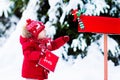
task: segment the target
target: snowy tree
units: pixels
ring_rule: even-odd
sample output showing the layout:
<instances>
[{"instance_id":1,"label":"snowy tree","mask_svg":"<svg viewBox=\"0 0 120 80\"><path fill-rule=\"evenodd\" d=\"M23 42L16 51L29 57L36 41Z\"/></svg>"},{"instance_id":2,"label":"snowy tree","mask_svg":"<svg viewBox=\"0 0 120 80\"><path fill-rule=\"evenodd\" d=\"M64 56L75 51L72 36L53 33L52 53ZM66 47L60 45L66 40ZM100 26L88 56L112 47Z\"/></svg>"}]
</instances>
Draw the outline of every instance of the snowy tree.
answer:
<instances>
[{"instance_id":1,"label":"snowy tree","mask_svg":"<svg viewBox=\"0 0 120 80\"><path fill-rule=\"evenodd\" d=\"M12 13L12 9L11 9L13 6L13 2L9 0L1 0L0 3L1 7L0 8L0 46L4 45L2 44L5 43L7 37L8 38L9 37L11 33L15 30L15 27L19 19L17 18L18 17L13 14Z\"/></svg>"},{"instance_id":2,"label":"snowy tree","mask_svg":"<svg viewBox=\"0 0 120 80\"><path fill-rule=\"evenodd\" d=\"M86 10L84 14L83 12L84 15L97 16L104 16L115 17L119 18L120 16L120 0L35 0L38 2L34 5L37 6L33 9L37 10L37 12L33 12L37 15L37 18L36 19L41 21L45 23L47 32L47 36L52 38L54 39L58 37L59 36L65 35L69 35L70 36L70 40L62 49L63 51L62 55L67 61L68 59L69 58L65 56L68 55L73 55L76 57L80 54L82 59L83 58L87 55L87 50L91 43L96 41L100 39L102 35L101 34L89 33L78 33L77 30L77 26L78 22L73 22L73 15L71 14L71 10L76 9L80 9L78 10L84 9ZM0 8L0 21L1 19L0 26L0 39L2 43L6 38L4 37L9 35L15 28L15 26L18 20L21 18L22 14L26 9L28 5L28 2L32 0L1 0L0 3L0 4L4 6ZM110 35L108 36L112 38L117 42L117 43L113 50L111 49L109 49L109 59L113 61L116 64L114 65L119 65L119 59L120 55L119 50L120 50L119 45L120 44L118 38L120 36ZM12 21L12 17L16 18L17 20ZM100 47L102 45L98 43L97 43ZM102 49L100 49L102 53L103 53ZM12 25L13 24L15 25Z\"/></svg>"}]
</instances>

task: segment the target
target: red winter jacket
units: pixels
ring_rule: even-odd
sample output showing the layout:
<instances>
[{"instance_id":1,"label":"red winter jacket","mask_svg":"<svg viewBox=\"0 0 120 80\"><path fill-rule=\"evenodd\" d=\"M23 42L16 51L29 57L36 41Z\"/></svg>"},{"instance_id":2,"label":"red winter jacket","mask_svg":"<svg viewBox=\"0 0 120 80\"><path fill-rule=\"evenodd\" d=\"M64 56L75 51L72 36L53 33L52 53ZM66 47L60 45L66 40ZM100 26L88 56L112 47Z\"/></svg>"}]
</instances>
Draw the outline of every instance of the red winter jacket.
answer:
<instances>
[{"instance_id":1,"label":"red winter jacket","mask_svg":"<svg viewBox=\"0 0 120 80\"><path fill-rule=\"evenodd\" d=\"M52 41L49 39L40 40L38 41L39 40L34 40L30 38L25 38L21 36L20 37L20 44L21 42L24 58L22 68L22 77L27 78L32 78L41 80L49 78L48 77L48 71L44 68L39 65L38 66L38 62L41 56L42 58L43 54L43 51L46 49L53 50L57 49L66 43L69 39L69 38L68 36L64 36L60 37L53 41Z\"/></svg>"}]
</instances>

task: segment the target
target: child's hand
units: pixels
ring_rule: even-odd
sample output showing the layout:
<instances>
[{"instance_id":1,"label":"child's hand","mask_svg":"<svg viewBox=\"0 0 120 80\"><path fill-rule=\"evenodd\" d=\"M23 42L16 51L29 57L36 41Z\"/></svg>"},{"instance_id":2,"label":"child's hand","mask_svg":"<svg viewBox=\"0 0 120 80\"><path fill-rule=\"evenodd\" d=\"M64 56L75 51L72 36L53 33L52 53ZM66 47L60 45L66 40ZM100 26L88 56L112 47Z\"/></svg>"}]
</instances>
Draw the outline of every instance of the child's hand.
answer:
<instances>
[{"instance_id":1,"label":"child's hand","mask_svg":"<svg viewBox=\"0 0 120 80\"><path fill-rule=\"evenodd\" d=\"M62 36L60 37L59 37L53 41L51 43L51 50L55 50L59 48L69 41L69 36Z\"/></svg>"},{"instance_id":2,"label":"child's hand","mask_svg":"<svg viewBox=\"0 0 120 80\"><path fill-rule=\"evenodd\" d=\"M66 42L70 41L69 40L69 36L63 36L63 40Z\"/></svg>"}]
</instances>

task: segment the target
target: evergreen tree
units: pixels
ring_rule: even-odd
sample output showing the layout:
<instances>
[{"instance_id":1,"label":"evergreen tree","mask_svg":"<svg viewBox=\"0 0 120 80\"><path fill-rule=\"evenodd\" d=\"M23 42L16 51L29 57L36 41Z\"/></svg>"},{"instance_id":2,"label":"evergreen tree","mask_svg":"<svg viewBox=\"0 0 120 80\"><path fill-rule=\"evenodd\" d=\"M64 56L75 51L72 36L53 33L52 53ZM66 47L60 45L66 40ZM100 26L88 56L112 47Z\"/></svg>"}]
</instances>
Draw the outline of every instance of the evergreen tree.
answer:
<instances>
[{"instance_id":1,"label":"evergreen tree","mask_svg":"<svg viewBox=\"0 0 120 80\"><path fill-rule=\"evenodd\" d=\"M73 20L73 16L70 12L74 9L80 9L78 10L86 9L85 13L83 13L84 15L103 16L110 17L114 17L119 18L120 16L120 0L36 0L39 2L35 5L38 6L37 14L38 16L38 20L44 22L48 31L47 36L52 38L56 38L59 36L65 35L69 35L70 37L70 41L68 42L68 46L64 46L64 48L65 52L69 55L73 55L76 57L80 54L83 59L87 54L87 49L91 44L91 43L100 39L102 35L101 34L89 33L78 33L77 29L78 21L74 22ZM21 18L22 14L22 13L26 8L27 5L30 0L7 0L8 2L7 4L12 2L12 4L7 8L0 11L1 15L0 14L1 25L5 25L1 27L0 28L0 37L2 37L6 35L5 33L8 29L8 25L7 24L12 21L10 20L13 15L19 19ZM108 59L113 61L116 64L114 65L119 65L120 54L119 51L120 50L119 46L116 46L114 52L110 50L108 52L109 56ZM109 37L111 37L115 40L116 40L119 45L119 35L109 35ZM11 25L9 25L10 28L14 27ZM66 52L66 49L68 47L69 47L67 50ZM5 2L4 0L2 1ZM64 53L63 56L64 58ZM103 51L102 52L103 54ZM117 55L114 55L115 54Z\"/></svg>"}]
</instances>

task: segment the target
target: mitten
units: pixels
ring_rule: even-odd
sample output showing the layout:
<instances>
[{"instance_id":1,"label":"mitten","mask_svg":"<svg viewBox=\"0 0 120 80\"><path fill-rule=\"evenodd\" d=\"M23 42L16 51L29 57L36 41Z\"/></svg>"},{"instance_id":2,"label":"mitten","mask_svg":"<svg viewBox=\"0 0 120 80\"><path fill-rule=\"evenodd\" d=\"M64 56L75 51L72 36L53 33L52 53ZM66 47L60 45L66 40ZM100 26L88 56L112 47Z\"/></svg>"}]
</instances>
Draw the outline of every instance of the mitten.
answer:
<instances>
[{"instance_id":1,"label":"mitten","mask_svg":"<svg viewBox=\"0 0 120 80\"><path fill-rule=\"evenodd\" d=\"M52 50L55 50L59 48L69 41L69 36L63 36L61 37L60 37L51 42L52 48Z\"/></svg>"},{"instance_id":2,"label":"mitten","mask_svg":"<svg viewBox=\"0 0 120 80\"><path fill-rule=\"evenodd\" d=\"M69 40L69 36L63 36L63 40L66 42L70 41Z\"/></svg>"}]
</instances>

